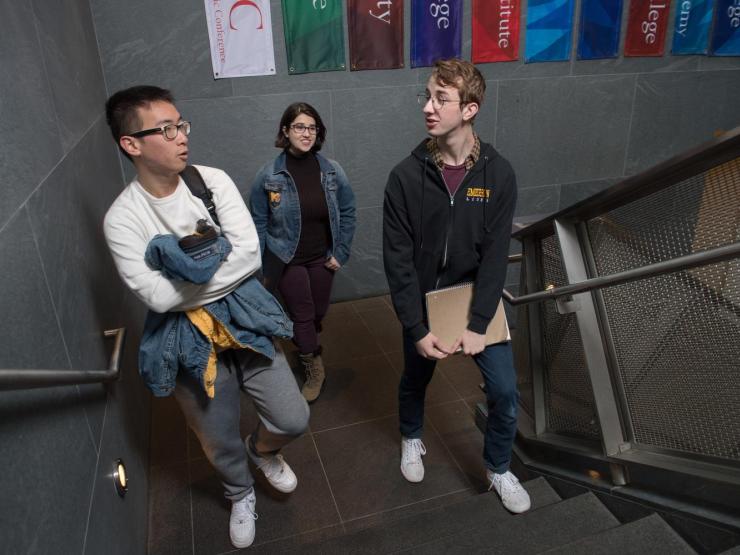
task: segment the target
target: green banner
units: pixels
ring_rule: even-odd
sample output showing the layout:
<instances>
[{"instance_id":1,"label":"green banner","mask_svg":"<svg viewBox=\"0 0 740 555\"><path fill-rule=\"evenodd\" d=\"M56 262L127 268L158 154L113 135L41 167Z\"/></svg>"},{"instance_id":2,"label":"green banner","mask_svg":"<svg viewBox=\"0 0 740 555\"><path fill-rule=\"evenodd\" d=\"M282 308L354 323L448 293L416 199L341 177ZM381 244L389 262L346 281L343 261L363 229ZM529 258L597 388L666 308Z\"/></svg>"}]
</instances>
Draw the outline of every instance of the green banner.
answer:
<instances>
[{"instance_id":1,"label":"green banner","mask_svg":"<svg viewBox=\"0 0 740 555\"><path fill-rule=\"evenodd\" d=\"M288 70L290 74L340 70L345 70L345 58L342 13L342 0L283 0L282 4L288 66Z\"/></svg>"}]
</instances>

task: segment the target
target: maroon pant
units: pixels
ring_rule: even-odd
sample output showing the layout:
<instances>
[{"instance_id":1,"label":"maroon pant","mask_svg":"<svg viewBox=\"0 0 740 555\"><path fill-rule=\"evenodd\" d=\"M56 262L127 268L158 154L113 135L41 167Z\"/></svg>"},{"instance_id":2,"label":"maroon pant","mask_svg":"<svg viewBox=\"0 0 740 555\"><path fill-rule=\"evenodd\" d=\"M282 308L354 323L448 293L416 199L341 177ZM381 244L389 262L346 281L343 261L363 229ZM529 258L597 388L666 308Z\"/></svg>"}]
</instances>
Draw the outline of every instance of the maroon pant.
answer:
<instances>
[{"instance_id":1,"label":"maroon pant","mask_svg":"<svg viewBox=\"0 0 740 555\"><path fill-rule=\"evenodd\" d=\"M294 335L293 340L302 355L316 353L319 347L318 336L322 320L328 309L333 278L335 272L323 266L326 260L322 257L303 264L294 265L290 264L285 267L278 287L286 305L287 310L294 324Z\"/></svg>"}]
</instances>

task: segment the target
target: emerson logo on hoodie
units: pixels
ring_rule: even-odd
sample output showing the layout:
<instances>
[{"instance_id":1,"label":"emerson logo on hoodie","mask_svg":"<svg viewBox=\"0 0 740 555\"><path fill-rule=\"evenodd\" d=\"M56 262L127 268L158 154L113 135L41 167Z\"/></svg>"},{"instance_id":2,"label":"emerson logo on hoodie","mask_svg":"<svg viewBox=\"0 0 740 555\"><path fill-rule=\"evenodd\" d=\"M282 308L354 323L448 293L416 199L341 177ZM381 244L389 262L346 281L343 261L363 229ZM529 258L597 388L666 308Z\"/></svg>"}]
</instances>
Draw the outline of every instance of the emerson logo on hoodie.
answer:
<instances>
[{"instance_id":1,"label":"emerson logo on hoodie","mask_svg":"<svg viewBox=\"0 0 740 555\"><path fill-rule=\"evenodd\" d=\"M466 202L483 202L484 198L486 199L486 203L490 201L491 190L487 188L475 187L468 187L466 193Z\"/></svg>"}]
</instances>

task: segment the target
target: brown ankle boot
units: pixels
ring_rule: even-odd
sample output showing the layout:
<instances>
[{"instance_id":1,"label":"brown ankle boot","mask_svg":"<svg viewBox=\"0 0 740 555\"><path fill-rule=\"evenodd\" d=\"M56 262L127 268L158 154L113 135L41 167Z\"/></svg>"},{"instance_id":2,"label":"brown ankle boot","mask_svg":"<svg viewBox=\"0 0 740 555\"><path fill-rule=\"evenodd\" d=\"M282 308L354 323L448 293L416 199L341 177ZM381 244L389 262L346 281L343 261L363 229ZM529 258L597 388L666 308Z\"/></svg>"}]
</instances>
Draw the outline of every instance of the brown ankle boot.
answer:
<instances>
[{"instance_id":1,"label":"brown ankle boot","mask_svg":"<svg viewBox=\"0 0 740 555\"><path fill-rule=\"evenodd\" d=\"M325 371L322 359L320 355L306 354L308 355L300 354L299 356L306 375L306 379L302 388L301 392L308 403L312 403L317 399L321 392L325 383Z\"/></svg>"}]
</instances>

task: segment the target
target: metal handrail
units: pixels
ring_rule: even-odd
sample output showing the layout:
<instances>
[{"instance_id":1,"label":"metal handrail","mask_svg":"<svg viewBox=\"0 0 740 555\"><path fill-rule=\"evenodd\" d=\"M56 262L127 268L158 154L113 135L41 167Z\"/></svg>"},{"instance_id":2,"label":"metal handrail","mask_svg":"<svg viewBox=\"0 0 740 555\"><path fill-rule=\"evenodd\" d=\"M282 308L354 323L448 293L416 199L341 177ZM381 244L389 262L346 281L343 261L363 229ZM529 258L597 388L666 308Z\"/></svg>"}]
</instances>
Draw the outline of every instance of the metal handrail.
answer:
<instances>
[{"instance_id":1,"label":"metal handrail","mask_svg":"<svg viewBox=\"0 0 740 555\"><path fill-rule=\"evenodd\" d=\"M120 361L123 351L123 347L126 334L126 327L103 331L105 337L116 337L107 370L79 370L57 369L0 369L0 390L15 390L94 383L103 383L115 381L120 377Z\"/></svg>"},{"instance_id":2,"label":"metal handrail","mask_svg":"<svg viewBox=\"0 0 740 555\"><path fill-rule=\"evenodd\" d=\"M740 242L730 244L656 263L605 276L601 276L570 284L516 297L505 289L502 294L503 298L511 305L527 304L590 291L622 284L629 282L719 262L740 257Z\"/></svg>"}]
</instances>

